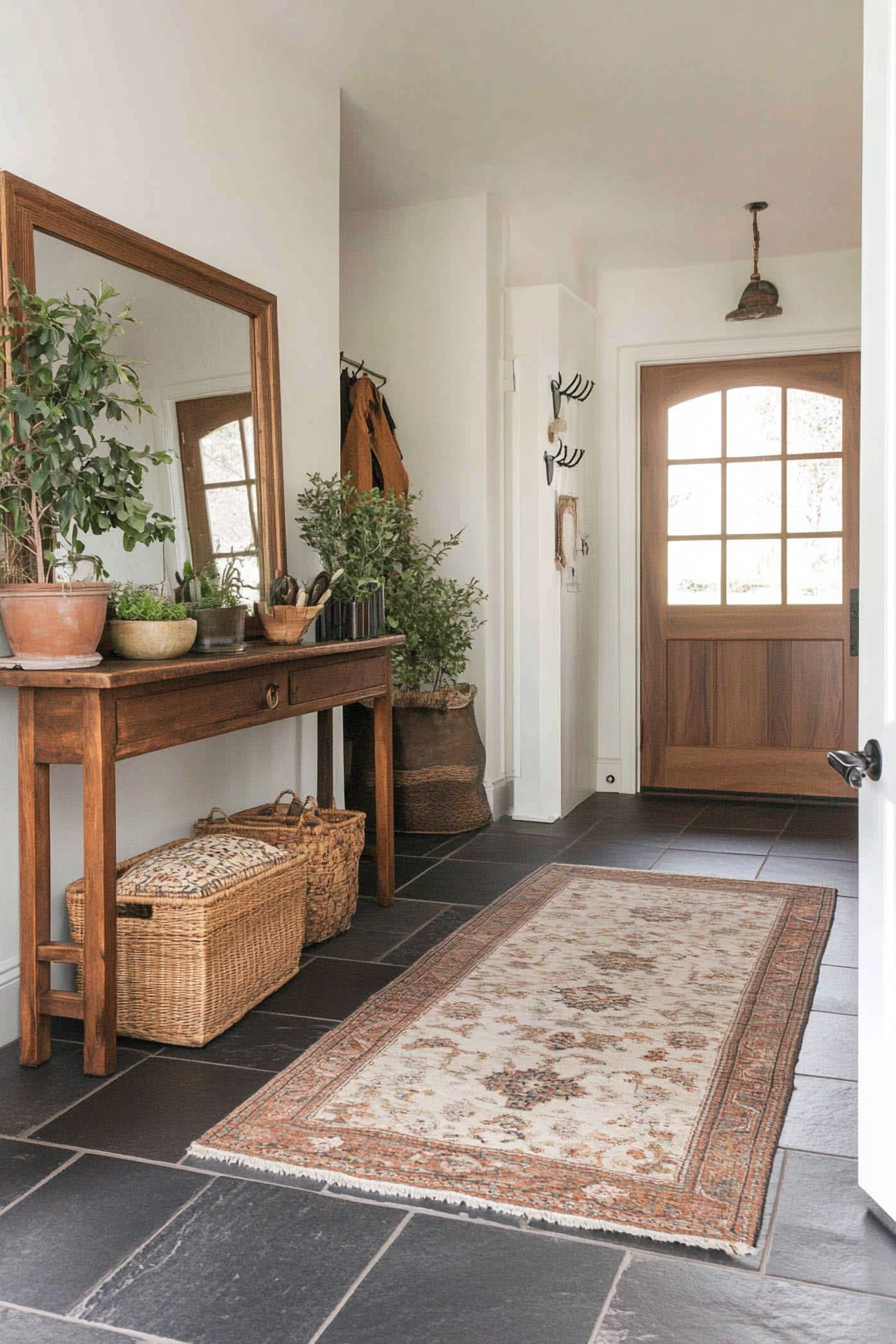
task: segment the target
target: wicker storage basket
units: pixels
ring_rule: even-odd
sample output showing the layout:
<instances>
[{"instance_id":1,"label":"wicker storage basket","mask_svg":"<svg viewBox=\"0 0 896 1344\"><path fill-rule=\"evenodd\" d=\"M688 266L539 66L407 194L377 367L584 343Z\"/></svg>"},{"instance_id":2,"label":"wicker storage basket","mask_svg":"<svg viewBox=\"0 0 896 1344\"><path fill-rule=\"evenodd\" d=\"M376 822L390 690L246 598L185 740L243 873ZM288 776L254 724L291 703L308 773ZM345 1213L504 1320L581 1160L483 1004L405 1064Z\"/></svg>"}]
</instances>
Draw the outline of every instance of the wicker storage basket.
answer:
<instances>
[{"instance_id":1,"label":"wicker storage basket","mask_svg":"<svg viewBox=\"0 0 896 1344\"><path fill-rule=\"evenodd\" d=\"M118 1029L122 1034L181 1046L201 1046L228 1028L254 1006L297 973L304 934L305 855L297 850L283 863L275 864L205 897L186 895L129 896L117 902L118 986ZM68 885L66 897L73 942L84 942L84 879ZM119 879L142 860L183 847L182 839L146 852L117 866Z\"/></svg>"},{"instance_id":2,"label":"wicker storage basket","mask_svg":"<svg viewBox=\"0 0 896 1344\"><path fill-rule=\"evenodd\" d=\"M301 846L306 861L307 893L305 920L305 945L323 942L348 929L357 905L359 861L364 847L365 812L318 808L315 798L309 797L302 804L292 790L286 790L272 803L228 815L216 807L194 826L194 836L233 833L254 837L275 845Z\"/></svg>"}]
</instances>

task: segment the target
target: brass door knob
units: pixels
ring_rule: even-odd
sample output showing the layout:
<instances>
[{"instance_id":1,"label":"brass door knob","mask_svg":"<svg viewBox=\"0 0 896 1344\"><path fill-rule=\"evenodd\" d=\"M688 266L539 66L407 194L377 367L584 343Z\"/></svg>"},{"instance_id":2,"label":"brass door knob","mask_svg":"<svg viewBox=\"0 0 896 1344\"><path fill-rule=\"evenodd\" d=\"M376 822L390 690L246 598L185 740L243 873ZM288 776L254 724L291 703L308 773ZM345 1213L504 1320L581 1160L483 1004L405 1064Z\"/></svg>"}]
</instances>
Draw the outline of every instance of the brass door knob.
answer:
<instances>
[{"instance_id":1,"label":"brass door knob","mask_svg":"<svg viewBox=\"0 0 896 1344\"><path fill-rule=\"evenodd\" d=\"M266 700L267 706L270 710L274 710L279 706L280 690L279 685L271 683L267 688L266 693Z\"/></svg>"}]
</instances>

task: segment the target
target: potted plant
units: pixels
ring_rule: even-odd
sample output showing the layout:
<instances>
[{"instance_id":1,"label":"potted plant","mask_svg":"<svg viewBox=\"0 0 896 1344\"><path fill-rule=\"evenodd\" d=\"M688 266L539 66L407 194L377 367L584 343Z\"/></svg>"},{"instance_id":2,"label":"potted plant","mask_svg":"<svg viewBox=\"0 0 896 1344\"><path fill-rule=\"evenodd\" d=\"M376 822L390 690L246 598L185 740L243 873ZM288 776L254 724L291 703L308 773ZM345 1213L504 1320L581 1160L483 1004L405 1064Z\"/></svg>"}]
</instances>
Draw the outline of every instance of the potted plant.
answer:
<instances>
[{"instance_id":1,"label":"potted plant","mask_svg":"<svg viewBox=\"0 0 896 1344\"><path fill-rule=\"evenodd\" d=\"M14 658L25 666L76 667L100 661L96 650L104 623L110 586L100 559L85 555L84 535L119 531L124 549L174 538L173 519L156 512L141 494L147 467L172 461L168 453L122 442L111 432L116 424L153 411L142 397L134 368L116 359L108 347L134 319L128 307L113 316L106 306L117 292L105 283L79 303L69 297L42 299L13 277L13 304L0 315L7 339L0 341L0 363L4 378L0 391L0 614ZM89 563L95 582L78 582L73 578L81 563Z\"/></svg>"},{"instance_id":2,"label":"potted plant","mask_svg":"<svg viewBox=\"0 0 896 1344\"><path fill-rule=\"evenodd\" d=\"M387 578L385 600L387 630L405 635L405 643L393 648L393 732L395 827L404 832L453 833L480 828L492 819L484 787L485 750L474 717L475 686L459 681L466 667L474 635L482 623L477 611L486 596L475 578L464 585L439 573L445 555L459 544L460 533L443 541L421 542L412 526L405 531ZM374 780L372 714L353 720L356 734L346 792L348 806L367 811L372 807Z\"/></svg>"},{"instance_id":3,"label":"potted plant","mask_svg":"<svg viewBox=\"0 0 896 1344\"><path fill-rule=\"evenodd\" d=\"M246 608L243 601L240 572L234 560L230 558L221 574L215 561L210 561L196 573L190 561L185 562L183 576L177 574L178 586L175 596L186 603L197 624L194 652L216 654L239 651L244 647Z\"/></svg>"},{"instance_id":4,"label":"potted plant","mask_svg":"<svg viewBox=\"0 0 896 1344\"><path fill-rule=\"evenodd\" d=\"M390 491L385 494L376 488L365 492L356 488L350 476L325 479L318 473L309 476L309 486L298 496L300 537L319 555L327 575L344 571L334 584L331 599L318 619L318 639L351 639L375 637L384 632L384 584L393 559L413 525L412 497L404 498Z\"/></svg>"},{"instance_id":5,"label":"potted plant","mask_svg":"<svg viewBox=\"0 0 896 1344\"><path fill-rule=\"evenodd\" d=\"M120 657L131 659L171 659L189 652L196 636L197 624L189 615L186 605L160 595L149 588L129 583L112 593L110 604L114 614L108 625L112 650Z\"/></svg>"}]
</instances>

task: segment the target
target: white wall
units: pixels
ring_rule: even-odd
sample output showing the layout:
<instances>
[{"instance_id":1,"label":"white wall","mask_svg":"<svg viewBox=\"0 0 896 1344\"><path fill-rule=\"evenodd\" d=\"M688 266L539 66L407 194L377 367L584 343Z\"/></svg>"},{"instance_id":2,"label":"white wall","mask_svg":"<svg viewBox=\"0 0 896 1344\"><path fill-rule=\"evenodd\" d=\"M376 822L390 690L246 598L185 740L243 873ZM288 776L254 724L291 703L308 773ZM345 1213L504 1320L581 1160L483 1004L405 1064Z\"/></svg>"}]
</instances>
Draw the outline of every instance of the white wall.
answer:
<instances>
[{"instance_id":1,"label":"white wall","mask_svg":"<svg viewBox=\"0 0 896 1344\"><path fill-rule=\"evenodd\" d=\"M597 523L594 552L598 574L598 659L595 692L598 697L597 786L633 793L637 786L638 694L638 440L637 436L638 370L640 364L797 353L813 350L857 348L860 317L860 253L850 251L761 259L760 272L779 286L783 316L758 322L725 323L725 314L736 306L749 275L749 261L668 269L600 272L598 276L598 475L596 485ZM609 772L618 781L610 787L602 783Z\"/></svg>"},{"instance_id":2,"label":"white wall","mask_svg":"<svg viewBox=\"0 0 896 1344\"><path fill-rule=\"evenodd\" d=\"M30 0L27 5L5 5L0 53L0 166L89 208L278 294L287 518L294 518L293 500L308 470L334 471L338 463L338 240L339 90L320 87L297 66L295 53L267 43L253 24L251 8L225 0ZM214 801L228 808L250 804L296 782L300 757L303 787L312 788L313 732L281 724L124 762L118 772L119 851L127 854L187 832L192 821ZM14 808L16 743L15 693L0 693L0 787L6 800L0 840L0 1042L17 1035L17 838ZM59 916L63 883L81 872L79 771L57 766L53 788L54 859L53 886ZM291 526L291 567L303 567Z\"/></svg>"},{"instance_id":3,"label":"white wall","mask_svg":"<svg viewBox=\"0 0 896 1344\"><path fill-rule=\"evenodd\" d=\"M417 510L422 535L443 537L464 528L461 545L445 560L445 574L465 581L475 574L487 590L486 624L478 634L466 677L479 687L477 716L487 749L486 785L496 811L503 811L504 759L503 665L503 489L500 372L502 331L503 235L501 219L485 195L384 210L345 212L342 223L341 346L347 355L388 376L387 396L413 491L423 491Z\"/></svg>"}]
</instances>

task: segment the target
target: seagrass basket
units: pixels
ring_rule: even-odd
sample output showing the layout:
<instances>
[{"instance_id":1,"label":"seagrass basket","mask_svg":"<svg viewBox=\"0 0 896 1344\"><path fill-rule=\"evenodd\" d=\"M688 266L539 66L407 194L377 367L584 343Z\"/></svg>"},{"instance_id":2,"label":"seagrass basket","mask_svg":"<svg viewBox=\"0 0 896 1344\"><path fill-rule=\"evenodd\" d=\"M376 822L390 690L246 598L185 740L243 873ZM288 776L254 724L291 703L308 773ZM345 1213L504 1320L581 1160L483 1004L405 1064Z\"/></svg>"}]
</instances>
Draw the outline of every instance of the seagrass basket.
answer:
<instances>
[{"instance_id":1,"label":"seagrass basket","mask_svg":"<svg viewBox=\"0 0 896 1344\"><path fill-rule=\"evenodd\" d=\"M180 840L143 853L118 865L119 897L117 904L118 982L118 1029L122 1034L181 1046L202 1046L229 1027L298 972L304 933L305 856L302 850L278 851L278 861L263 861L243 877L237 876L207 895L142 889L136 875L122 895L130 870L152 857L170 854L172 861L190 843ZM67 886L66 899L73 942L83 943L85 881L81 879Z\"/></svg>"},{"instance_id":2,"label":"seagrass basket","mask_svg":"<svg viewBox=\"0 0 896 1344\"><path fill-rule=\"evenodd\" d=\"M300 846L305 858L307 889L305 916L305 945L323 942L348 929L357 905L359 864L365 841L365 812L320 808L310 795L303 804L292 790L285 790L273 802L229 815L214 807L207 817L196 822L193 833L197 836L230 833L253 837L274 845Z\"/></svg>"}]
</instances>

